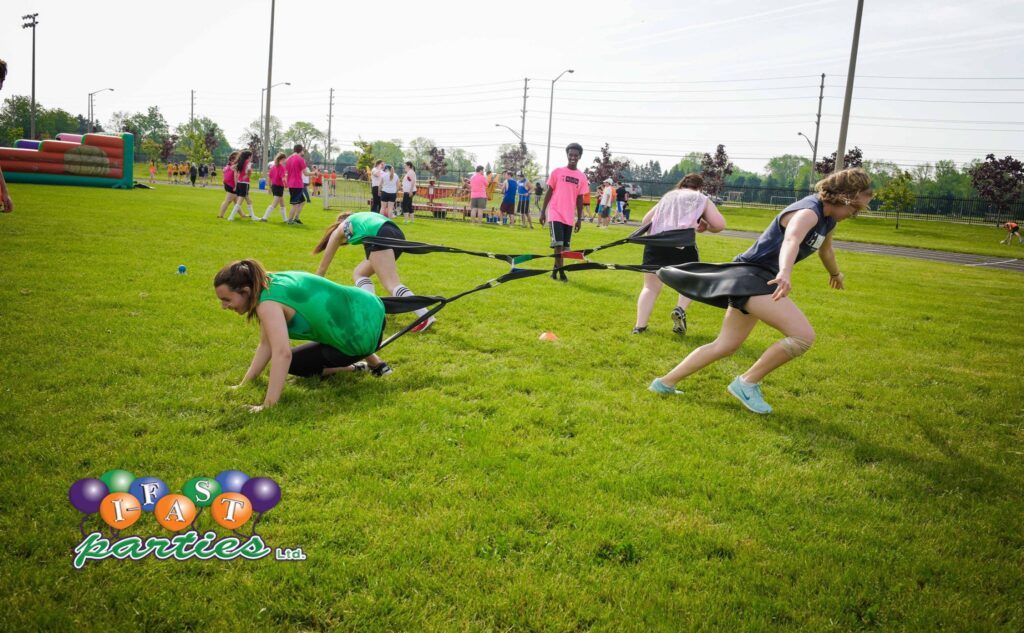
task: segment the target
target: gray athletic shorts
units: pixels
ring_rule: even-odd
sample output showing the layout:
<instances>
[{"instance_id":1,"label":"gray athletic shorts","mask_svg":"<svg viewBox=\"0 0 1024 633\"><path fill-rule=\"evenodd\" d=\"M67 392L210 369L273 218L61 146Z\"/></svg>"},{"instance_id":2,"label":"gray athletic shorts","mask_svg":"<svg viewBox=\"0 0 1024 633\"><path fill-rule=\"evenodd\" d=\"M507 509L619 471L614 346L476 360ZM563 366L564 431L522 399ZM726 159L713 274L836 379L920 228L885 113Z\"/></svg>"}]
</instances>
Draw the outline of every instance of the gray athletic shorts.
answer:
<instances>
[{"instance_id":1,"label":"gray athletic shorts","mask_svg":"<svg viewBox=\"0 0 1024 633\"><path fill-rule=\"evenodd\" d=\"M471 209L486 209L487 198L472 198L470 206Z\"/></svg>"}]
</instances>

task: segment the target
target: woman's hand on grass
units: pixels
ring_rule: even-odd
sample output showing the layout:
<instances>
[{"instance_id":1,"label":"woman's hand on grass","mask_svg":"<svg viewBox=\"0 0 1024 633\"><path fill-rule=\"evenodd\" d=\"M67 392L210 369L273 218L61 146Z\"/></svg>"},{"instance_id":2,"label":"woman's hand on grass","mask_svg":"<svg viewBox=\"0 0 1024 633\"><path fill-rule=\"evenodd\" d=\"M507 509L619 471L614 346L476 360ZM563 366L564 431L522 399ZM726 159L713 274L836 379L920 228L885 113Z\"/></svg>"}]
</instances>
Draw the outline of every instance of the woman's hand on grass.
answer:
<instances>
[{"instance_id":1,"label":"woman's hand on grass","mask_svg":"<svg viewBox=\"0 0 1024 633\"><path fill-rule=\"evenodd\" d=\"M845 290L844 281L844 276L841 272L836 275L830 275L829 282L830 287L837 290Z\"/></svg>"}]
</instances>

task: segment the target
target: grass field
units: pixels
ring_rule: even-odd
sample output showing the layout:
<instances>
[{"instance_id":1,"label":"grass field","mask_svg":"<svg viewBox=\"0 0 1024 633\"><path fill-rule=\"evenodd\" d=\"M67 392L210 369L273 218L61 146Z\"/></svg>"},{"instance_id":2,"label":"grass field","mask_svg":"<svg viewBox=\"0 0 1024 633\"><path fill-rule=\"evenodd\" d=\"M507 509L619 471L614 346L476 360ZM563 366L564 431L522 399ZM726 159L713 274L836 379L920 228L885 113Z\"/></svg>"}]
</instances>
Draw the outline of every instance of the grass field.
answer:
<instances>
[{"instance_id":1,"label":"grass field","mask_svg":"<svg viewBox=\"0 0 1024 633\"><path fill-rule=\"evenodd\" d=\"M130 192L14 184L15 214L0 217L0 306L0 607L4 630L282 630L862 630L1024 630L1024 405L1022 387L1021 276L1017 273L839 252L849 289L831 292L824 272L813 258L796 268L794 296L818 331L818 343L807 355L770 376L763 387L776 412L764 418L747 413L725 393L725 385L777 337L760 326L742 351L680 384L686 396L662 399L644 390L650 381L716 334L722 312L703 305L690 309L691 332L683 339L670 332L671 296L661 297L648 335L630 336L640 279L634 272L578 272L566 287L538 277L479 293L446 307L432 331L403 338L383 352L396 373L383 379L361 376L289 384L278 407L254 416L243 405L262 401L264 382L233 393L257 343L257 326L219 307L211 286L214 272L232 259L255 256L273 270L313 270L312 246L332 214L308 208L303 227L215 220L221 192L167 186ZM270 547L304 547L308 561L98 562L76 572L70 564L80 516L66 500L71 482L115 468L163 478L176 493L187 479L234 468L280 481L283 501L260 524ZM451 255L405 256L398 263L405 284L422 294L452 294L505 272L501 262ZM546 252L546 232L420 220L404 228L411 239L508 252ZM702 259L723 261L745 246L744 241L701 235ZM329 276L345 284L362 251L354 246L339 253ZM573 245L593 246L625 233L585 226ZM604 252L601 261L637 262L640 248L629 245ZM126 533L165 534L148 515ZM536 340L545 329L562 337L554 345Z\"/></svg>"}]
</instances>

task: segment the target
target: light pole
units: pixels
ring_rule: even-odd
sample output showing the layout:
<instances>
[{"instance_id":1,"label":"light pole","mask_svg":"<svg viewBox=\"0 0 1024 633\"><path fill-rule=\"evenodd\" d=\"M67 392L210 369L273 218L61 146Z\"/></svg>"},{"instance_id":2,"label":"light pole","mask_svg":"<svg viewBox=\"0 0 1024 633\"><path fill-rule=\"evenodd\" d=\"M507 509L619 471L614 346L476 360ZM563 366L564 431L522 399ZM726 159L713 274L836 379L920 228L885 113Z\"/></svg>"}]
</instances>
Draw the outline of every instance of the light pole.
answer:
<instances>
[{"instance_id":1,"label":"light pole","mask_svg":"<svg viewBox=\"0 0 1024 633\"><path fill-rule=\"evenodd\" d=\"M114 91L114 88L105 88L92 92L88 94L88 114L89 120L87 128L87 132L91 133L95 131L94 118L94 95L107 91Z\"/></svg>"},{"instance_id":2,"label":"light pole","mask_svg":"<svg viewBox=\"0 0 1024 633\"><path fill-rule=\"evenodd\" d=\"M798 136L802 136L808 143L812 151L812 160L810 165L809 180L809 189L813 188L817 149L816 140L813 144L809 137L802 132L798 132Z\"/></svg>"},{"instance_id":3,"label":"light pole","mask_svg":"<svg viewBox=\"0 0 1024 633\"><path fill-rule=\"evenodd\" d=\"M550 157L551 139L553 112L553 95L555 83L566 73L574 73L573 69L567 69L561 73L551 82L551 86L549 108L549 126L547 146L547 153L545 171L545 183L550 175Z\"/></svg>"},{"instance_id":4,"label":"light pole","mask_svg":"<svg viewBox=\"0 0 1024 633\"><path fill-rule=\"evenodd\" d=\"M38 22L36 19L38 13L23 15L22 19L27 21L22 28L32 28L32 66L31 95L30 139L35 139L36 135L36 110L35 87L35 72L36 28Z\"/></svg>"},{"instance_id":5,"label":"light pole","mask_svg":"<svg viewBox=\"0 0 1024 633\"><path fill-rule=\"evenodd\" d=\"M261 131L264 130L264 120L268 123L266 126L267 135L264 139L264 145L268 141L269 133L269 117L265 112L265 102L266 88L261 88L261 104L260 127ZM290 86L290 82L280 82L272 85L271 88L283 85Z\"/></svg>"},{"instance_id":6,"label":"light pole","mask_svg":"<svg viewBox=\"0 0 1024 633\"><path fill-rule=\"evenodd\" d=\"M261 167L265 172L268 158L268 149L271 98L272 94L272 71L273 49L274 23L276 4L276 0L271 0L270 33L269 41L268 68L264 115L264 120L262 150L262 156Z\"/></svg>"},{"instance_id":7,"label":"light pole","mask_svg":"<svg viewBox=\"0 0 1024 633\"><path fill-rule=\"evenodd\" d=\"M844 100L844 104L834 171L838 172L844 168L846 142L855 73L863 6L863 0L858 0L852 46Z\"/></svg>"}]
</instances>

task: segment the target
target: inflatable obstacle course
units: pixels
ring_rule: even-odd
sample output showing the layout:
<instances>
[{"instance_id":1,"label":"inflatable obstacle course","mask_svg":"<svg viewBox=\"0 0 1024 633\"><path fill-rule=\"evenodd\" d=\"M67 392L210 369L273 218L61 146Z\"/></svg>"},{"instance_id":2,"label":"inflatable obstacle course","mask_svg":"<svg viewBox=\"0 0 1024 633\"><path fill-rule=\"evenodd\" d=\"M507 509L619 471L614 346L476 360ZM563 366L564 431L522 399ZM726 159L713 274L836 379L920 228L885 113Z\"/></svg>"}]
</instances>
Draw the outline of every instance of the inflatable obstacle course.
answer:
<instances>
[{"instance_id":1,"label":"inflatable obstacle course","mask_svg":"<svg viewBox=\"0 0 1024 633\"><path fill-rule=\"evenodd\" d=\"M0 146L0 166L7 182L20 183L75 185L131 189L133 185L134 135L127 133L119 135L95 134L82 135L62 133L54 140L18 140L13 148Z\"/></svg>"}]
</instances>

